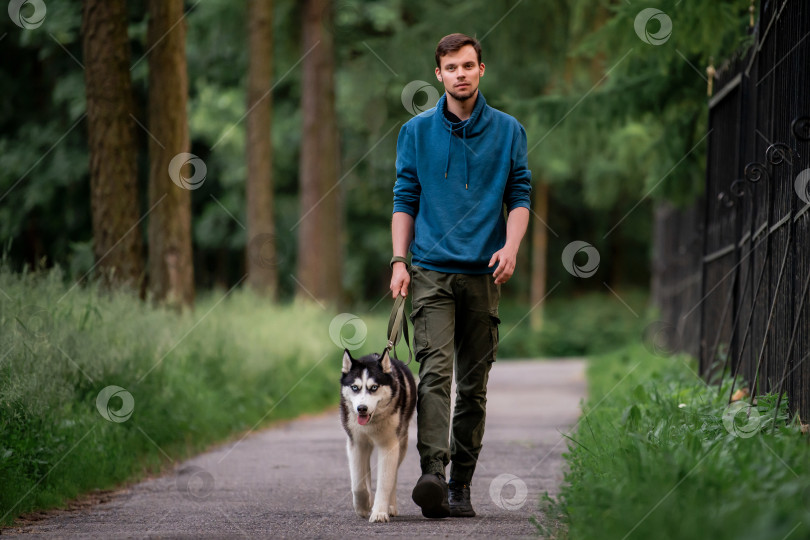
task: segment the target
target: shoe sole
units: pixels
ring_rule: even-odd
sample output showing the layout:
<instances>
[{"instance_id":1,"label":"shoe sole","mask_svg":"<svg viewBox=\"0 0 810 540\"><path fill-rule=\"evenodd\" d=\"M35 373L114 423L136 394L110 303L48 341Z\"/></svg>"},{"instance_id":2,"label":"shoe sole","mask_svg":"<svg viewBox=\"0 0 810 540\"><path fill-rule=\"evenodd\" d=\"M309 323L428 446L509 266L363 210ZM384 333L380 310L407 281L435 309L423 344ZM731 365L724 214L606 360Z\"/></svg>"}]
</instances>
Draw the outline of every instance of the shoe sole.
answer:
<instances>
[{"instance_id":1,"label":"shoe sole","mask_svg":"<svg viewBox=\"0 0 810 540\"><path fill-rule=\"evenodd\" d=\"M475 517L476 515L475 510L465 511L454 510L451 506L450 513L450 517Z\"/></svg>"},{"instance_id":2,"label":"shoe sole","mask_svg":"<svg viewBox=\"0 0 810 540\"><path fill-rule=\"evenodd\" d=\"M425 481L418 482L414 488L412 494L412 500L421 508L423 516L429 518L441 518L450 517L450 513L449 506L443 501L444 491L437 478L437 482Z\"/></svg>"}]
</instances>

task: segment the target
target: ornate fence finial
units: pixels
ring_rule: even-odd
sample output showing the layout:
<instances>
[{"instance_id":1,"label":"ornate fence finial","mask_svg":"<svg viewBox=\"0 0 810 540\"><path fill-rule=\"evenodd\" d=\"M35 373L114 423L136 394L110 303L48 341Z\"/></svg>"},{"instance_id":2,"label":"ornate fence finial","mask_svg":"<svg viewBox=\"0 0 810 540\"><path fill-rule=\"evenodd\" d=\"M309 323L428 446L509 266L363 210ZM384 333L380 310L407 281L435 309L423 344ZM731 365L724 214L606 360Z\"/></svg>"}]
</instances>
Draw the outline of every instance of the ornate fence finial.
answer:
<instances>
[{"instance_id":1,"label":"ornate fence finial","mask_svg":"<svg viewBox=\"0 0 810 540\"><path fill-rule=\"evenodd\" d=\"M784 143L777 142L770 145L769 146L766 151L766 158L768 162L774 165L779 165L786 161L792 166L792 159L798 156L798 155L791 147Z\"/></svg>"},{"instance_id":2,"label":"ornate fence finial","mask_svg":"<svg viewBox=\"0 0 810 540\"><path fill-rule=\"evenodd\" d=\"M707 96L711 97L713 93L713 81L716 74L715 68L713 64L713 57L710 57L709 64L706 69L707 79L708 84L707 91Z\"/></svg>"},{"instance_id":3,"label":"ornate fence finial","mask_svg":"<svg viewBox=\"0 0 810 540\"><path fill-rule=\"evenodd\" d=\"M756 183L763 179L767 181L769 180L769 176L765 165L761 163L757 162L752 162L747 164L744 170L744 176L749 182Z\"/></svg>"},{"instance_id":4,"label":"ornate fence finial","mask_svg":"<svg viewBox=\"0 0 810 540\"><path fill-rule=\"evenodd\" d=\"M749 11L750 18L749 19L749 27L752 28L754 27L755 19L754 21L755 5L755 0L750 0Z\"/></svg>"}]
</instances>

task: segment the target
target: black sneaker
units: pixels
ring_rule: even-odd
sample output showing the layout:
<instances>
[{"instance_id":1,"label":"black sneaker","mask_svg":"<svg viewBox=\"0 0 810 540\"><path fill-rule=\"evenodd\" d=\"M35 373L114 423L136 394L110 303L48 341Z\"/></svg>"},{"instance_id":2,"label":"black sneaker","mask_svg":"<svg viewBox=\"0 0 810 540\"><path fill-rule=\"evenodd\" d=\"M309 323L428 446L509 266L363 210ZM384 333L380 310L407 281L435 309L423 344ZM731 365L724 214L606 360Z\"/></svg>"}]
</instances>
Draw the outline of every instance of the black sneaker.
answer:
<instances>
[{"instance_id":1,"label":"black sneaker","mask_svg":"<svg viewBox=\"0 0 810 540\"><path fill-rule=\"evenodd\" d=\"M412 499L421 509L423 516L429 518L444 518L450 516L450 509L448 503L448 487L443 477L437 474L423 474L417 482L412 492Z\"/></svg>"},{"instance_id":2,"label":"black sneaker","mask_svg":"<svg viewBox=\"0 0 810 540\"><path fill-rule=\"evenodd\" d=\"M470 490L470 485L465 483L456 482L451 479L449 486L449 504L451 517L474 517L476 514L471 505Z\"/></svg>"}]
</instances>

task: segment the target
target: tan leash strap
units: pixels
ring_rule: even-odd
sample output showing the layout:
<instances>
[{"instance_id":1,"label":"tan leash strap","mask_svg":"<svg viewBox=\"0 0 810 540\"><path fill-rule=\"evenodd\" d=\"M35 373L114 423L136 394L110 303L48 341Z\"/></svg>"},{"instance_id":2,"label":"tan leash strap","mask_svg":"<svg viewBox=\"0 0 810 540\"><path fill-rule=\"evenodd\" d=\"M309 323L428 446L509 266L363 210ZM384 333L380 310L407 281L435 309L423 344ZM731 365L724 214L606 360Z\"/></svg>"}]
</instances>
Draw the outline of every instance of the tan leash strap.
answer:
<instances>
[{"instance_id":1,"label":"tan leash strap","mask_svg":"<svg viewBox=\"0 0 810 540\"><path fill-rule=\"evenodd\" d=\"M396 346L403 335L408 349L408 362L404 365L409 365L412 359L412 354L409 336L408 325L404 315L406 296L398 295L395 299L388 325L388 342L385 349L389 351L391 357L398 360L396 353Z\"/></svg>"}]
</instances>

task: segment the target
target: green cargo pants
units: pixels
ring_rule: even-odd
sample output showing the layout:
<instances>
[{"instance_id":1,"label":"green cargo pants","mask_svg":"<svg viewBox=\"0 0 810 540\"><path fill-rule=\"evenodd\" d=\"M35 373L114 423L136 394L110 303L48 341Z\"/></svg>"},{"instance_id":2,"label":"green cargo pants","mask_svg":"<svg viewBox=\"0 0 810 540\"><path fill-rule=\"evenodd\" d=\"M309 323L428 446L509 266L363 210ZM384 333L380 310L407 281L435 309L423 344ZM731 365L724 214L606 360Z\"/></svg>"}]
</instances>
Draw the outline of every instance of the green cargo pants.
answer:
<instances>
[{"instance_id":1,"label":"green cargo pants","mask_svg":"<svg viewBox=\"0 0 810 540\"><path fill-rule=\"evenodd\" d=\"M485 423L487 381L492 363L496 358L498 339L500 284L495 285L493 275L450 274L413 266L411 272L412 309L410 317L414 327L415 358L420 364L417 397L417 445L422 473L445 473L446 466L451 463L450 479L470 484L482 445ZM455 367L456 399L449 445L451 382Z\"/></svg>"}]
</instances>

